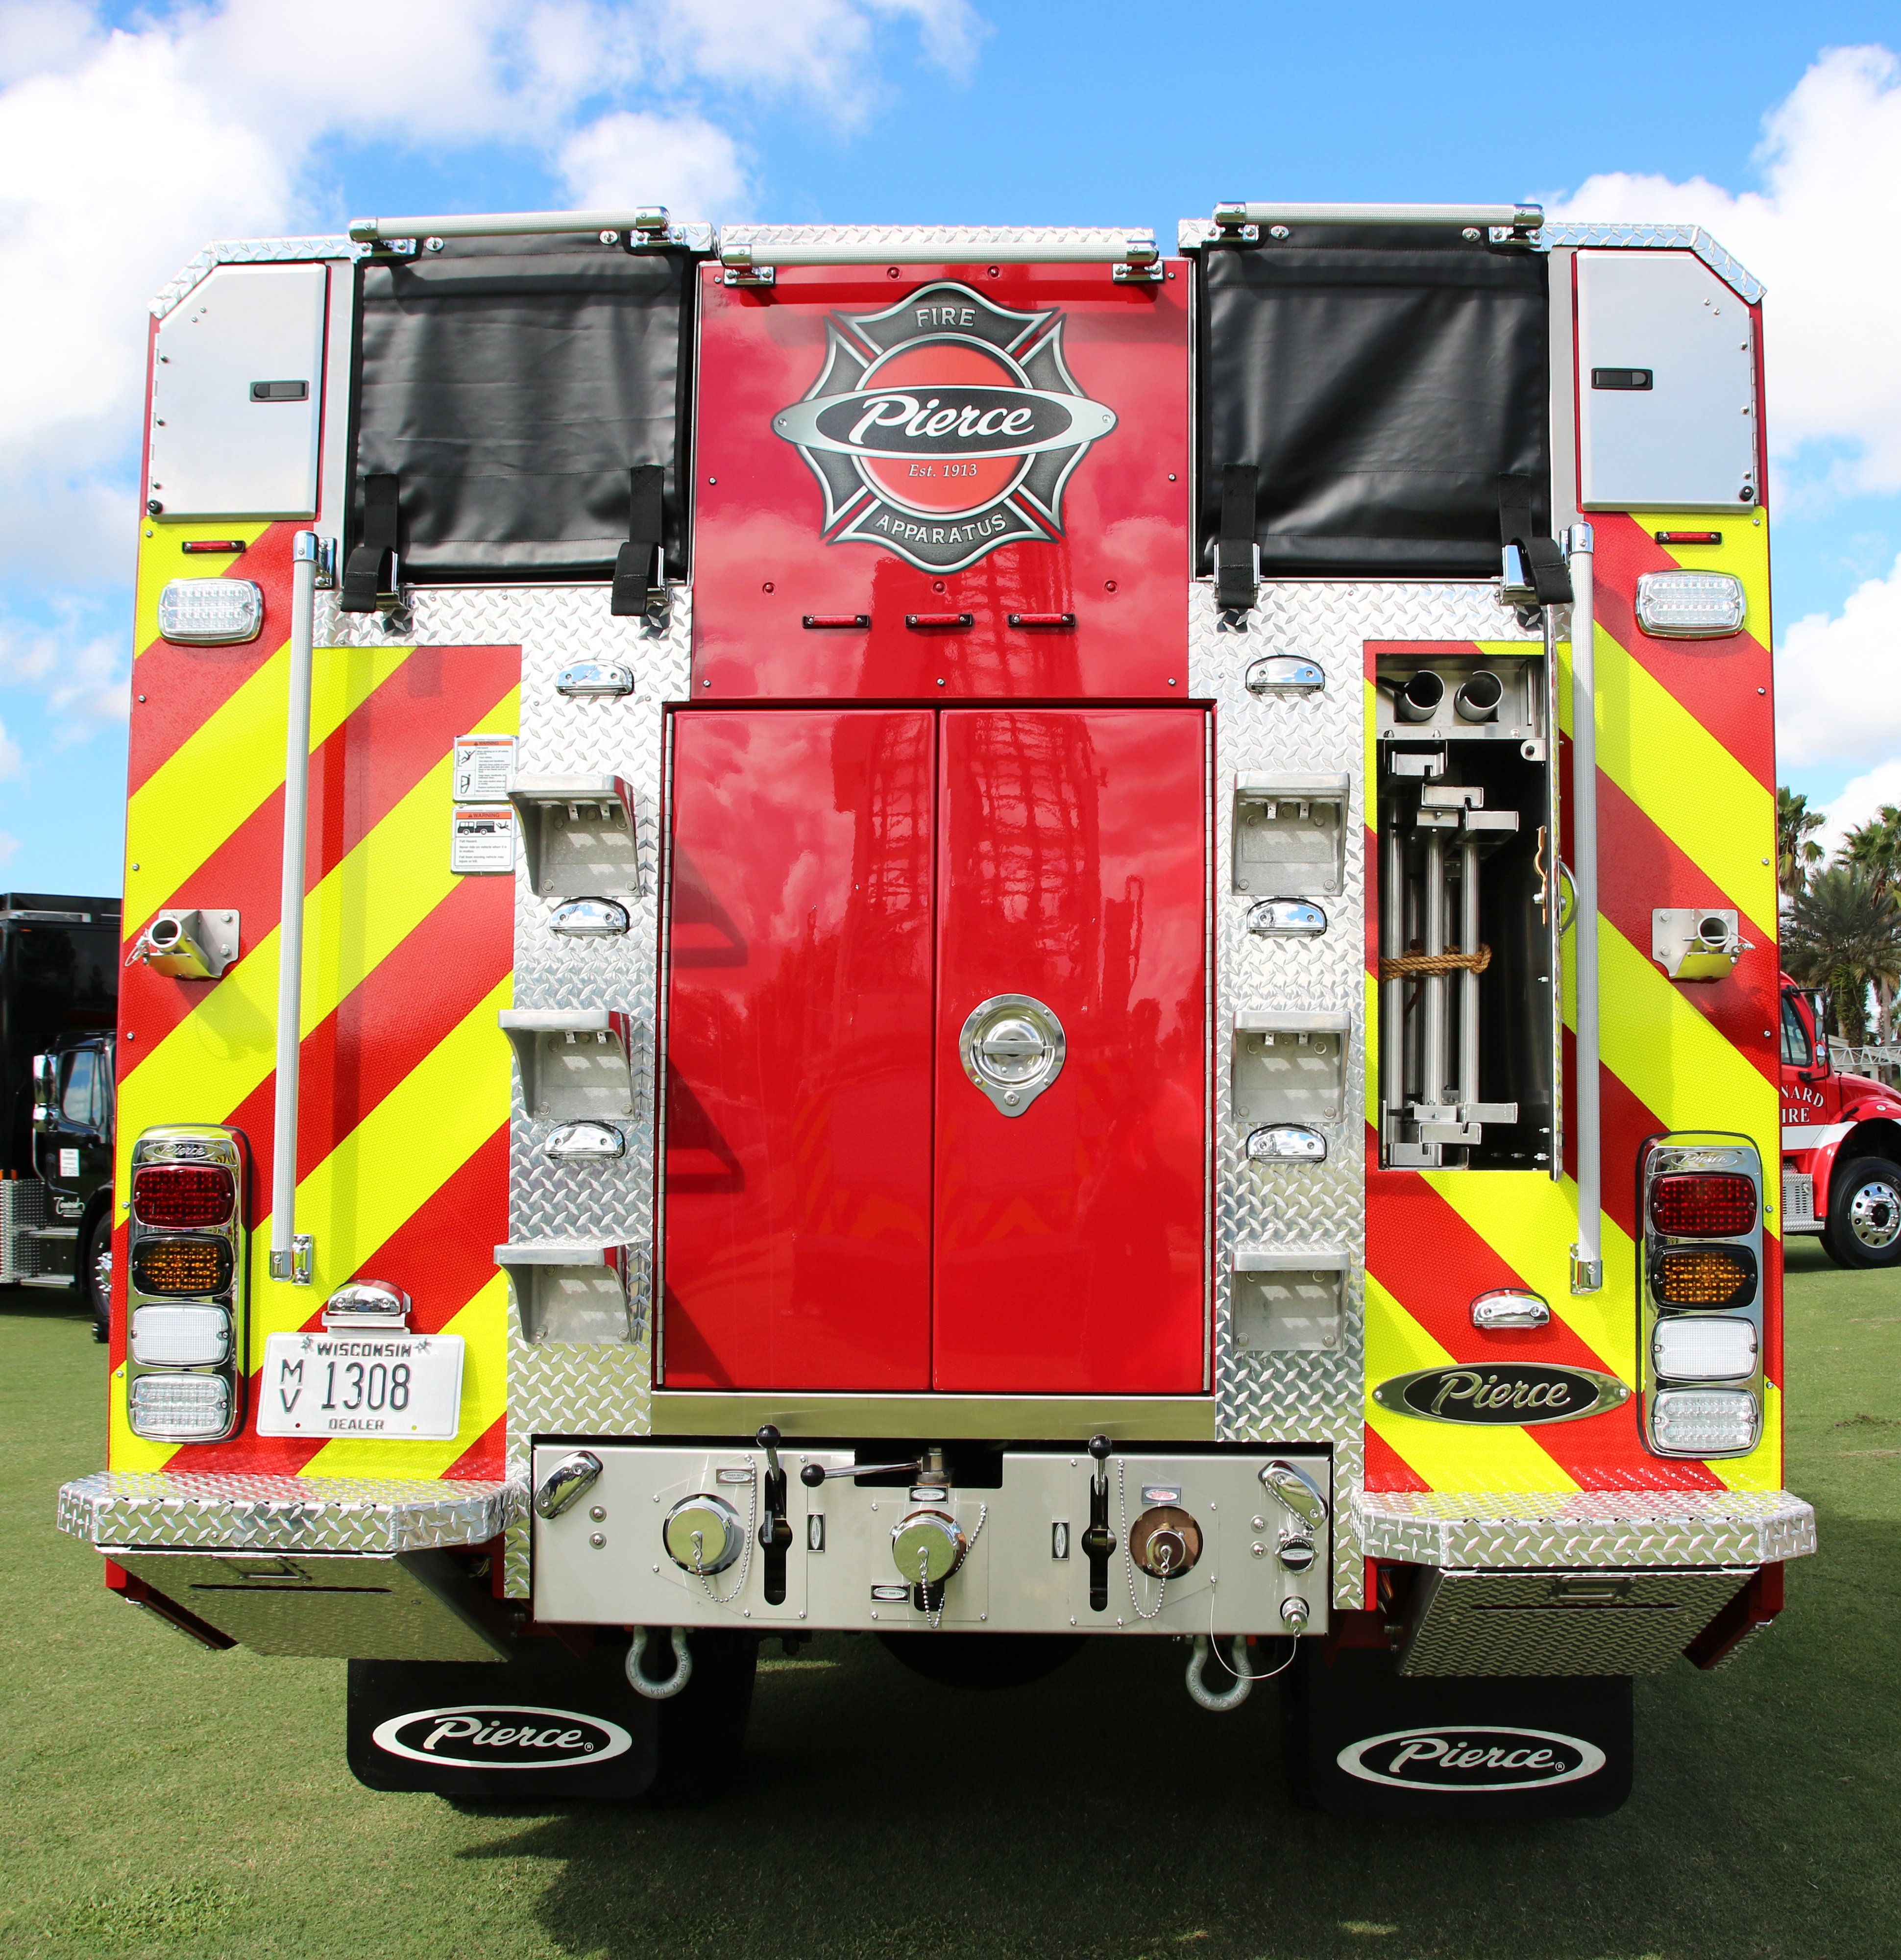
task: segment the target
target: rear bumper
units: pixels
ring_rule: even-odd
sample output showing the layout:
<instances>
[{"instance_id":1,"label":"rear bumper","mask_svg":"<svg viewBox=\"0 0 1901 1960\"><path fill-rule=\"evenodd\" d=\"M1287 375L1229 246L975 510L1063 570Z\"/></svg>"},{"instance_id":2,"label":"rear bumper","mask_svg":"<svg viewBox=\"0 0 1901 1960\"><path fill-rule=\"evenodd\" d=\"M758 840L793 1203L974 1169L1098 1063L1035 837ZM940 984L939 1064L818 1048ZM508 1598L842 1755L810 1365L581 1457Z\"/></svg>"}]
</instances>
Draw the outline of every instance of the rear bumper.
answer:
<instances>
[{"instance_id":1,"label":"rear bumper","mask_svg":"<svg viewBox=\"0 0 1901 1960\"><path fill-rule=\"evenodd\" d=\"M1481 1492L1360 1492L1353 1498L1353 1511L1368 1558L1431 1567L1499 1570L1671 1568L1690 1567L1759 1566L1807 1555L1817 1548L1813 1507L1789 1492L1613 1490L1569 1493Z\"/></svg>"},{"instance_id":2,"label":"rear bumper","mask_svg":"<svg viewBox=\"0 0 1901 1960\"><path fill-rule=\"evenodd\" d=\"M59 1493L59 1528L112 1555L122 1550L179 1550L354 1554L380 1556L485 1544L526 1513L526 1492L509 1482L310 1478L279 1476L101 1472L65 1484Z\"/></svg>"}]
</instances>

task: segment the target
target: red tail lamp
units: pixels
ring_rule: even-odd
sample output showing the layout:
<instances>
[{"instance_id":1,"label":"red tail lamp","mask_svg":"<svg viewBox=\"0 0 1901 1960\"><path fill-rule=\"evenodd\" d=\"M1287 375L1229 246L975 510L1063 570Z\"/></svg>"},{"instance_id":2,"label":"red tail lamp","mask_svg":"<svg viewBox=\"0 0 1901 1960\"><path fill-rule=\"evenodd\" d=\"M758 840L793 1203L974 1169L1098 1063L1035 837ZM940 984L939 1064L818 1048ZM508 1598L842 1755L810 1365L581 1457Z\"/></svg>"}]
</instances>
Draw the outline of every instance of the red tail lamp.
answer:
<instances>
[{"instance_id":1,"label":"red tail lamp","mask_svg":"<svg viewBox=\"0 0 1901 1960\"><path fill-rule=\"evenodd\" d=\"M141 1167L135 1172L133 1183L133 1214L138 1223L158 1230L202 1230L225 1224L230 1219L235 1203L235 1182L229 1169L214 1165L180 1164Z\"/></svg>"},{"instance_id":2,"label":"red tail lamp","mask_svg":"<svg viewBox=\"0 0 1901 1960\"><path fill-rule=\"evenodd\" d=\"M1667 1173L1656 1179L1650 1191L1650 1223L1655 1231L1667 1236L1737 1236L1750 1233L1756 1223L1756 1195L1753 1179L1736 1173L1682 1172Z\"/></svg>"}]
</instances>

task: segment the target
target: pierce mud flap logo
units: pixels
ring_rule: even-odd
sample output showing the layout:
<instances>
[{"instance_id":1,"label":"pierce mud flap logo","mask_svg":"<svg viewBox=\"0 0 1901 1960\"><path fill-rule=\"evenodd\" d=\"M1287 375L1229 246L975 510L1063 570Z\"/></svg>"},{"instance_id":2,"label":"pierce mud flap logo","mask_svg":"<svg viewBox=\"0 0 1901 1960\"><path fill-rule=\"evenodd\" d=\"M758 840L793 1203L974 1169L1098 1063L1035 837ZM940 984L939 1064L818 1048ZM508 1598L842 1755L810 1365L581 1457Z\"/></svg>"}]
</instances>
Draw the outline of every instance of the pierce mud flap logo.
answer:
<instances>
[{"instance_id":1,"label":"pierce mud flap logo","mask_svg":"<svg viewBox=\"0 0 1901 1960\"><path fill-rule=\"evenodd\" d=\"M485 1770L542 1770L595 1764L623 1755L632 1747L632 1736L613 1723L567 1710L537 1707L472 1704L418 1710L386 1720L372 1731L374 1744L388 1753L417 1761Z\"/></svg>"},{"instance_id":2,"label":"pierce mud flap logo","mask_svg":"<svg viewBox=\"0 0 1901 1960\"><path fill-rule=\"evenodd\" d=\"M773 417L774 433L795 445L823 487L827 542L866 542L882 546L927 572L958 571L1007 542L1047 542L1062 535L1062 498L1070 476L1091 445L1115 429L1115 412L1085 395L1064 361L1061 311L1006 310L959 282L933 282L876 313L829 316L825 361L807 396Z\"/></svg>"},{"instance_id":3,"label":"pierce mud flap logo","mask_svg":"<svg viewBox=\"0 0 1901 1960\"><path fill-rule=\"evenodd\" d=\"M1511 1792L1578 1782L1600 1771L1607 1761L1604 1752L1588 1742L1555 1732L1503 1727L1456 1726L1392 1732L1353 1744L1338 1752L1337 1763L1348 1775L1386 1787L1448 1794Z\"/></svg>"}]
</instances>

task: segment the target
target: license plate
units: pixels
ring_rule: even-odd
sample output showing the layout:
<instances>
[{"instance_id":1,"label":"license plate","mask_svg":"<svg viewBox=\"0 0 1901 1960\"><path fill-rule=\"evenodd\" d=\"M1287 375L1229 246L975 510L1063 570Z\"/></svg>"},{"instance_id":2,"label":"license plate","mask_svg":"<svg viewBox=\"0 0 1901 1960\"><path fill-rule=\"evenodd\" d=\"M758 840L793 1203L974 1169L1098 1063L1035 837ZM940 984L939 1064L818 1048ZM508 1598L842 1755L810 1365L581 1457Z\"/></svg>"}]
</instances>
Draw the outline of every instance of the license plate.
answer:
<instances>
[{"instance_id":1,"label":"license plate","mask_svg":"<svg viewBox=\"0 0 1901 1960\"><path fill-rule=\"evenodd\" d=\"M263 1436L450 1440L458 1433L464 1341L450 1335L296 1333L272 1334L266 1339L257 1430Z\"/></svg>"}]
</instances>

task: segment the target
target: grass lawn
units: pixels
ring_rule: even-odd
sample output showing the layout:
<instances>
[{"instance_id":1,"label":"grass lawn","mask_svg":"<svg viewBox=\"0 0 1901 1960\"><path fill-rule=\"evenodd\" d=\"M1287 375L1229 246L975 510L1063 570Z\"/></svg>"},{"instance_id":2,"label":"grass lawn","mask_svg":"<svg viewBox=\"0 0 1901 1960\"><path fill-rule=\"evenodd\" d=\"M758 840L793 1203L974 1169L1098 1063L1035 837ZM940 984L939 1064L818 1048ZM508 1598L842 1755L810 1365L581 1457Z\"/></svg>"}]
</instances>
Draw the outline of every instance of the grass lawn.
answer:
<instances>
[{"instance_id":1,"label":"grass lawn","mask_svg":"<svg viewBox=\"0 0 1901 1960\"><path fill-rule=\"evenodd\" d=\"M1791 1255L1788 1336L1790 1480L1820 1511L1823 1553L1792 1568L1784 1621L1727 1672L1677 1672L1640 1682L1636 1795L1615 1818L1512 1828L1352 1827L1289 1809L1280 1793L1272 1695L1222 1718L1190 1704L1173 1643L1104 1641L1043 1685L996 1696L958 1695L913 1679L869 1640L833 1638L763 1669L744 1774L729 1796L704 1809L465 1814L433 1798L370 1793L342 1764L342 1664L205 1653L101 1589L97 1556L51 1527L54 1488L100 1462L102 1351L57 1295L0 1294L0 1551L9 1580L0 1790L6 1838L0 1952L28 1955L376 1956L376 1959L716 1955L724 1960L1045 1957L1473 1956L1474 1960L1850 1960L1901 1951L1901 1278L1836 1273L1810 1242Z\"/></svg>"}]
</instances>

